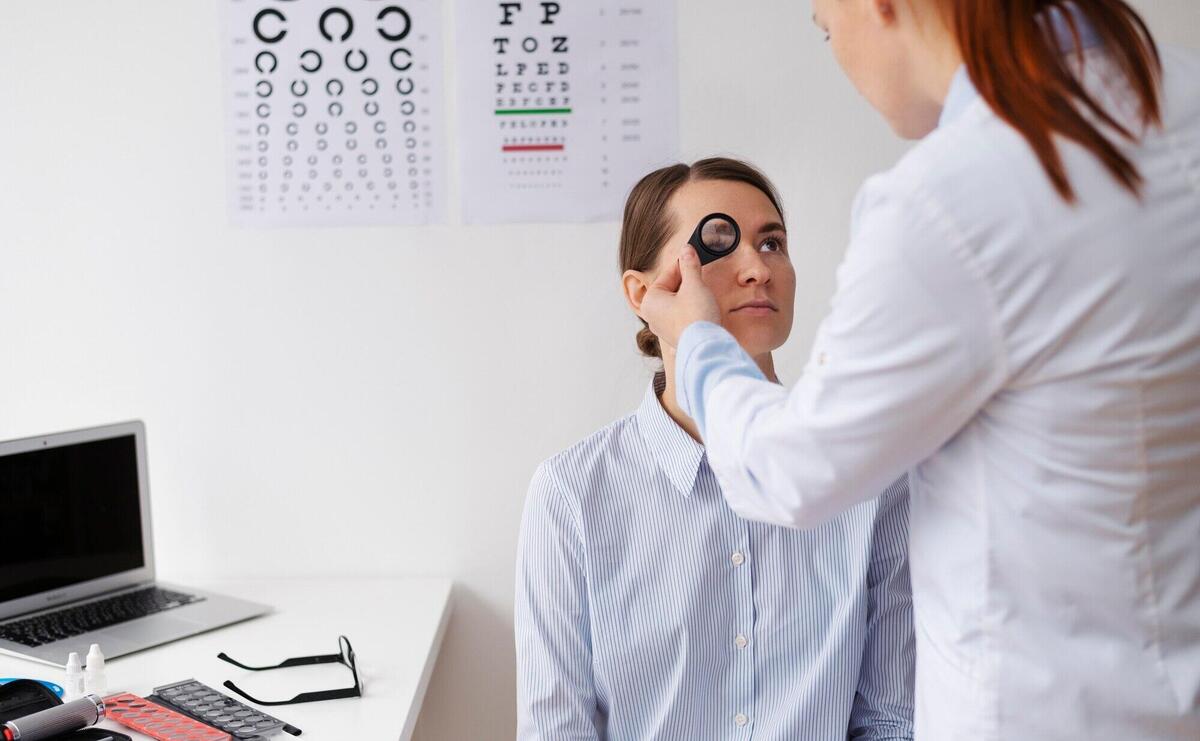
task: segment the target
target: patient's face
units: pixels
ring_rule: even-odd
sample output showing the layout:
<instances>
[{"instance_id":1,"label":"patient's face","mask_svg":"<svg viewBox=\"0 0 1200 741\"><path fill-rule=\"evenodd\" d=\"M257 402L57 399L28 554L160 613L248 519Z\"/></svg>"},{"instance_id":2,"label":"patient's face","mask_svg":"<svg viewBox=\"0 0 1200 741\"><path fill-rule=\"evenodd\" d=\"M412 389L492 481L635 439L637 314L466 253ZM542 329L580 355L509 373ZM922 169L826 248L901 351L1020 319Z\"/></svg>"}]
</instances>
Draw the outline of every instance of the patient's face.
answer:
<instances>
[{"instance_id":1,"label":"patient's face","mask_svg":"<svg viewBox=\"0 0 1200 741\"><path fill-rule=\"evenodd\" d=\"M716 297L724 326L752 356L765 354L781 346L789 336L793 320L795 289L795 273L788 253L786 232L781 217L765 194L749 184L725 181L697 181L685 183L669 201L676 229L659 255L656 273L671 260L677 259L679 248L687 243L698 223L709 214L719 211L732 216L741 229L741 241L734 252L701 268L704 281Z\"/></svg>"}]
</instances>

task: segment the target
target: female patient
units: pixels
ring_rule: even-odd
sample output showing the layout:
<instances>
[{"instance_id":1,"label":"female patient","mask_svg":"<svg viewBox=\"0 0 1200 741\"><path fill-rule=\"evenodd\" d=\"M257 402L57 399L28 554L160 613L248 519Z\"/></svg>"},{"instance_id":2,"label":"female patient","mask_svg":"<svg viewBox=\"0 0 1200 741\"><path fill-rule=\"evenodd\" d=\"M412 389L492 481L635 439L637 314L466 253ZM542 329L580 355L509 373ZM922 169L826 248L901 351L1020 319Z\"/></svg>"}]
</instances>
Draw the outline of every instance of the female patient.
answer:
<instances>
[{"instance_id":1,"label":"female patient","mask_svg":"<svg viewBox=\"0 0 1200 741\"><path fill-rule=\"evenodd\" d=\"M517 567L515 620L519 679L519 738L524 739L872 739L911 739L913 638L907 562L907 489L905 481L816 530L798 531L741 520L727 507L692 422L679 411L673 388L675 357L644 327L636 337L640 351L663 361L639 408L541 465L534 476L523 519ZM772 351L783 344L791 331L795 281L779 199L768 179L751 166L725 158L653 171L634 188L625 207L620 249L623 291L635 314L650 283L704 217L717 211L734 217L742 239L731 254L703 266L703 279L719 300L724 325L774 381Z\"/></svg>"}]
</instances>

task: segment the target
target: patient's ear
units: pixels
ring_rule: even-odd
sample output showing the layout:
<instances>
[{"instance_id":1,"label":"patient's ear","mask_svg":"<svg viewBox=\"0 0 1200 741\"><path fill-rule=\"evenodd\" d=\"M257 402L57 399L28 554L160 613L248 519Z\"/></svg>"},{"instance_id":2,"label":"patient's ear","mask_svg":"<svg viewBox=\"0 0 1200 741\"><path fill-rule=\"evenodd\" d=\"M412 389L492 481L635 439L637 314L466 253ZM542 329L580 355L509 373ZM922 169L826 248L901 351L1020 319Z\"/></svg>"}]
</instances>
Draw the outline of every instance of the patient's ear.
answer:
<instances>
[{"instance_id":1,"label":"patient's ear","mask_svg":"<svg viewBox=\"0 0 1200 741\"><path fill-rule=\"evenodd\" d=\"M634 313L641 317L640 308L645 295L653 282L653 277L642 271L628 270L622 276L622 284L625 297L629 306Z\"/></svg>"}]
</instances>

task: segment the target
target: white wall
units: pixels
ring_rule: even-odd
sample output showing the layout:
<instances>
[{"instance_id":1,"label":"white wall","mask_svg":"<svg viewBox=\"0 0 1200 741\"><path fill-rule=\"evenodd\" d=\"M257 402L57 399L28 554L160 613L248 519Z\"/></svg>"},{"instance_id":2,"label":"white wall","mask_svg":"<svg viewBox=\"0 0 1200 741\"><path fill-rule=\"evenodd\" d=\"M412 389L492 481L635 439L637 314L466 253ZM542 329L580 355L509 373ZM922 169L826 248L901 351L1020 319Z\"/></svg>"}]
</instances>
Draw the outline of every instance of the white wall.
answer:
<instances>
[{"instance_id":1,"label":"white wall","mask_svg":"<svg viewBox=\"0 0 1200 741\"><path fill-rule=\"evenodd\" d=\"M148 423L160 570L168 576L446 574L457 580L456 611L418 730L419 739L493 739L512 735L511 570L520 511L529 475L538 461L636 405L649 374L632 345L636 326L616 292L616 225L478 228L459 227L248 231L226 224L219 16L217 2L3 0L0 17L0 439L140 417ZM794 377L831 292L853 192L866 175L888 166L903 150L839 75L810 18L810 4L796 0L679 2L684 154L690 159L718 152L748 156L778 180L788 206L800 284L796 332L780 358L785 377ZM1200 5L1193 0L1144 0L1138 4L1163 39L1200 47Z\"/></svg>"}]
</instances>

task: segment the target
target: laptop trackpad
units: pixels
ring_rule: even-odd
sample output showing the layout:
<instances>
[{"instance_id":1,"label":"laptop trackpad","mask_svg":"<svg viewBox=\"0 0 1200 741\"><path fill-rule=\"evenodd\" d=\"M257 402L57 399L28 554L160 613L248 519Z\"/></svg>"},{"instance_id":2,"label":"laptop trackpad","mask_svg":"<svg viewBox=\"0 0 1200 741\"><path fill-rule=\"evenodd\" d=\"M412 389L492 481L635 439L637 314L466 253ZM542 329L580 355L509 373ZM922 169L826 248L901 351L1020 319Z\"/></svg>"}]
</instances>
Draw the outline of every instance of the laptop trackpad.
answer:
<instances>
[{"instance_id":1,"label":"laptop trackpad","mask_svg":"<svg viewBox=\"0 0 1200 741\"><path fill-rule=\"evenodd\" d=\"M151 645L196 633L199 627L194 623L168 616L152 616L124 624L108 627L103 632L116 638L146 645Z\"/></svg>"}]
</instances>

